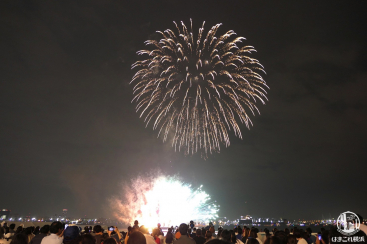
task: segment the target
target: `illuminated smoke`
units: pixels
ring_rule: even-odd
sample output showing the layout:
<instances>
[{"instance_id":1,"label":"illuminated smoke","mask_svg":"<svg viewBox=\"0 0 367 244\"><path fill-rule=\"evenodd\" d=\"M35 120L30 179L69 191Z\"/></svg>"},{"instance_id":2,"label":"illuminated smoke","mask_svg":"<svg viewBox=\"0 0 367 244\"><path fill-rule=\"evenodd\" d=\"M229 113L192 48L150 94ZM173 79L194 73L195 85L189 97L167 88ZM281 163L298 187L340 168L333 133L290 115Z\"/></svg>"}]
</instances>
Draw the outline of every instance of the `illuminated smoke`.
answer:
<instances>
[{"instance_id":1,"label":"illuminated smoke","mask_svg":"<svg viewBox=\"0 0 367 244\"><path fill-rule=\"evenodd\" d=\"M163 226L175 226L180 224L189 222L191 220L206 222L216 219L219 206L214 203L206 192L202 190L202 186L196 189L192 188L191 185L185 183L179 180L178 177L169 177L161 175L156 177L144 177L140 176L132 180L130 185L125 185L122 200L118 198L114 198L111 203L115 212L115 217L127 224L132 224L134 220L138 220L140 224L151 228L156 226L158 222Z\"/></svg>"}]
</instances>

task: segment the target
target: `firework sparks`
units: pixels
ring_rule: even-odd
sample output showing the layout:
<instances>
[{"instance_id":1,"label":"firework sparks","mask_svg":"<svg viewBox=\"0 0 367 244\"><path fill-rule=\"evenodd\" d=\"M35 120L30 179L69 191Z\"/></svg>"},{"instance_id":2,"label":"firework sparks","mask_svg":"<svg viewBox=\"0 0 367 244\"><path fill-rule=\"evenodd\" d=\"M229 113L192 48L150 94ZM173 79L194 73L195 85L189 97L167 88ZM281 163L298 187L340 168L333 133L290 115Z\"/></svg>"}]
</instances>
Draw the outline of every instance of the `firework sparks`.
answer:
<instances>
[{"instance_id":1,"label":"firework sparks","mask_svg":"<svg viewBox=\"0 0 367 244\"><path fill-rule=\"evenodd\" d=\"M266 94L268 87L259 72L265 72L259 61L249 56L255 49L251 46L237 46L246 39L242 37L235 37L236 33L232 30L216 38L216 34L221 24L216 24L204 35L204 22L195 39L192 28L192 19L190 32L182 21L182 29L174 22L177 32L168 29L163 32L157 31L163 37L159 41L153 40L145 41L146 45L153 46L153 50L141 50L136 53L140 55L148 55L148 58L134 63L131 68L139 68L131 82L135 84L133 102L137 102L136 109L147 124L153 122L153 129L159 129L158 136L162 135L164 142L168 137L172 137L172 146L177 150L183 149L188 155L201 151L205 154L220 150L220 145L224 144L227 148L230 144L229 131L233 131L236 136L242 139L242 134L237 121L244 123L249 129L252 124L248 111L255 116L255 111L260 112L255 104L258 100L264 104L267 99Z\"/></svg>"},{"instance_id":2,"label":"firework sparks","mask_svg":"<svg viewBox=\"0 0 367 244\"><path fill-rule=\"evenodd\" d=\"M138 177L132 180L130 184L124 190L124 202L117 198L111 201L112 206L116 209L116 217L127 224L131 224L134 220L138 220L142 224L148 227L155 227L159 222L164 226L178 225L193 220L205 222L217 218L218 207L215 203L210 201L210 196L200 187L194 190L190 185L186 184L175 177L157 176L159 177Z\"/></svg>"}]
</instances>

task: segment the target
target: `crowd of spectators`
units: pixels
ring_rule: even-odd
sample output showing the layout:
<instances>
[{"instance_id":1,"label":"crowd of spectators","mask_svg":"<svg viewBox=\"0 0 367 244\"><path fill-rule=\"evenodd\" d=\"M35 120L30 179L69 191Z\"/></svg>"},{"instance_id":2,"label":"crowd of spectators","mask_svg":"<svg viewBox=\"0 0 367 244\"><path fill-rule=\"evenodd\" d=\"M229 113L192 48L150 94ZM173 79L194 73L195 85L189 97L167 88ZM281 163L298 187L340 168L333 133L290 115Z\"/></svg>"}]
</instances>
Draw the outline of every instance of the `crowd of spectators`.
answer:
<instances>
[{"instance_id":1,"label":"crowd of spectators","mask_svg":"<svg viewBox=\"0 0 367 244\"><path fill-rule=\"evenodd\" d=\"M350 239L345 239L337 230L336 227L332 227L328 230L322 229L316 236L309 227L305 230L295 227L291 229L286 228L281 231L275 228L271 231L266 229L260 231L254 227L251 228L238 226L230 230L219 227L217 232L212 224L204 228L195 228L191 221L189 225L183 223L178 227L173 227L169 228L165 236L159 224L150 234L148 230L144 225L139 226L138 221L135 221L133 227L129 226L127 232L121 231L115 226L109 226L106 231L99 225L85 227L84 230L75 225L66 226L60 222L54 222L50 225L45 225L41 228L37 227L29 227L25 228L21 225L16 228L15 224L2 223L0 230L0 244L326 244L340 242L346 242L346 240L353 242L365 243L367 241L365 232L367 227L361 224L361 231L355 236Z\"/></svg>"},{"instance_id":2,"label":"crowd of spectators","mask_svg":"<svg viewBox=\"0 0 367 244\"><path fill-rule=\"evenodd\" d=\"M119 231L117 227L113 226L109 227L105 232L100 225L85 227L83 231L80 227L73 225L66 225L58 221L53 223L50 225L44 225L42 228L33 226L25 228L22 224L16 228L15 224L10 224L8 227L7 223L2 223L0 230L0 244L119 244L123 242L125 233Z\"/></svg>"}]
</instances>

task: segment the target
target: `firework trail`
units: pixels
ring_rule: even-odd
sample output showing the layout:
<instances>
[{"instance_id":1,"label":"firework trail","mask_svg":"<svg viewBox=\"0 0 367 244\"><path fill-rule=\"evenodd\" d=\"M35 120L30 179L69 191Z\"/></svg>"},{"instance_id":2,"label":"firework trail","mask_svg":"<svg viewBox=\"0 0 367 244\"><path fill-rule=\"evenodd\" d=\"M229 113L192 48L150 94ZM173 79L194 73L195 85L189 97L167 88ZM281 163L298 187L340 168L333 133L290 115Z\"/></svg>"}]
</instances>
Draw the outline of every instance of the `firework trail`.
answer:
<instances>
[{"instance_id":1,"label":"firework trail","mask_svg":"<svg viewBox=\"0 0 367 244\"><path fill-rule=\"evenodd\" d=\"M135 220L144 225L151 228L160 223L164 226L178 225L192 220L204 222L216 219L219 206L210 201L210 196L200 188L194 189L189 185L179 180L178 177L168 177L161 175L156 177L150 176L140 176L132 180L130 184L125 185L123 200L118 197L111 199L111 205L115 211L115 217L127 224L131 224Z\"/></svg>"},{"instance_id":2,"label":"firework trail","mask_svg":"<svg viewBox=\"0 0 367 244\"><path fill-rule=\"evenodd\" d=\"M136 53L140 55L148 55L146 59L134 63L131 69L138 68L139 69L133 77L131 83L135 84L133 90L135 95L132 101L137 103L136 110L148 125L151 121L154 129L159 129L158 138L161 134L165 142L168 137L172 137L172 146L177 150L183 149L186 154L192 154L200 151L206 156L208 152L219 151L221 143L228 147L230 143L228 132L232 130L236 136L242 139L242 135L238 121L245 124L249 130L252 123L248 113L255 115L255 111L261 114L255 104L259 100L265 105L267 84L258 72L265 72L259 61L248 56L253 51L257 51L251 46L237 46L246 38L242 37L233 37L237 34L232 30L216 38L216 34L221 24L214 25L205 35L204 30L205 21L199 30L198 35L194 37L191 18L191 27L190 32L182 21L180 27L174 22L176 26L176 32L168 29L163 32L157 31L163 37L159 41L153 40L148 40L144 43L154 48L150 50L141 50Z\"/></svg>"}]
</instances>

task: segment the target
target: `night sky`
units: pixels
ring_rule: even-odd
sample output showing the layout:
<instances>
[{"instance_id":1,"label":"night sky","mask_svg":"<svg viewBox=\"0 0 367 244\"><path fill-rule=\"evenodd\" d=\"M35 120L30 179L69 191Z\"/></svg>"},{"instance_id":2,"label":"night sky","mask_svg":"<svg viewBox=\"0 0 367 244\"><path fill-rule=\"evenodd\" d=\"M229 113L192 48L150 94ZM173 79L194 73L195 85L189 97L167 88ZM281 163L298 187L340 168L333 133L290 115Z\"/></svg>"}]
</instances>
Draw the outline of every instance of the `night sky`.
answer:
<instances>
[{"instance_id":1,"label":"night sky","mask_svg":"<svg viewBox=\"0 0 367 244\"><path fill-rule=\"evenodd\" d=\"M0 208L11 209L14 214L54 215L67 208L70 216L105 217L112 216L108 201L111 196L121 194L122 184L137 175L159 169L168 174L179 174L185 182L200 185L221 205L220 216L235 219L242 215L294 219L319 219L323 216L337 218L340 212L351 211L367 217L366 201L367 121L367 62L366 1L174 1L29 1L8 0L0 2L0 115L0 184ZM135 72L130 67L137 59L136 51L144 49L144 40L156 37L155 30L175 29L172 21L188 23L192 17L195 31L206 21L205 30L218 23L223 23L218 32L222 34L231 29L248 40L244 44L254 46L257 52L252 55L264 65L267 75L263 75L270 88L266 105L258 105L261 115L251 116L254 125L249 131L242 125L243 141L231 134L231 146L204 160L199 155L187 156L174 150L169 143L163 143L150 124L147 129L135 109L130 81ZM167 197L174 198L175 192L167 192Z\"/></svg>"}]
</instances>

